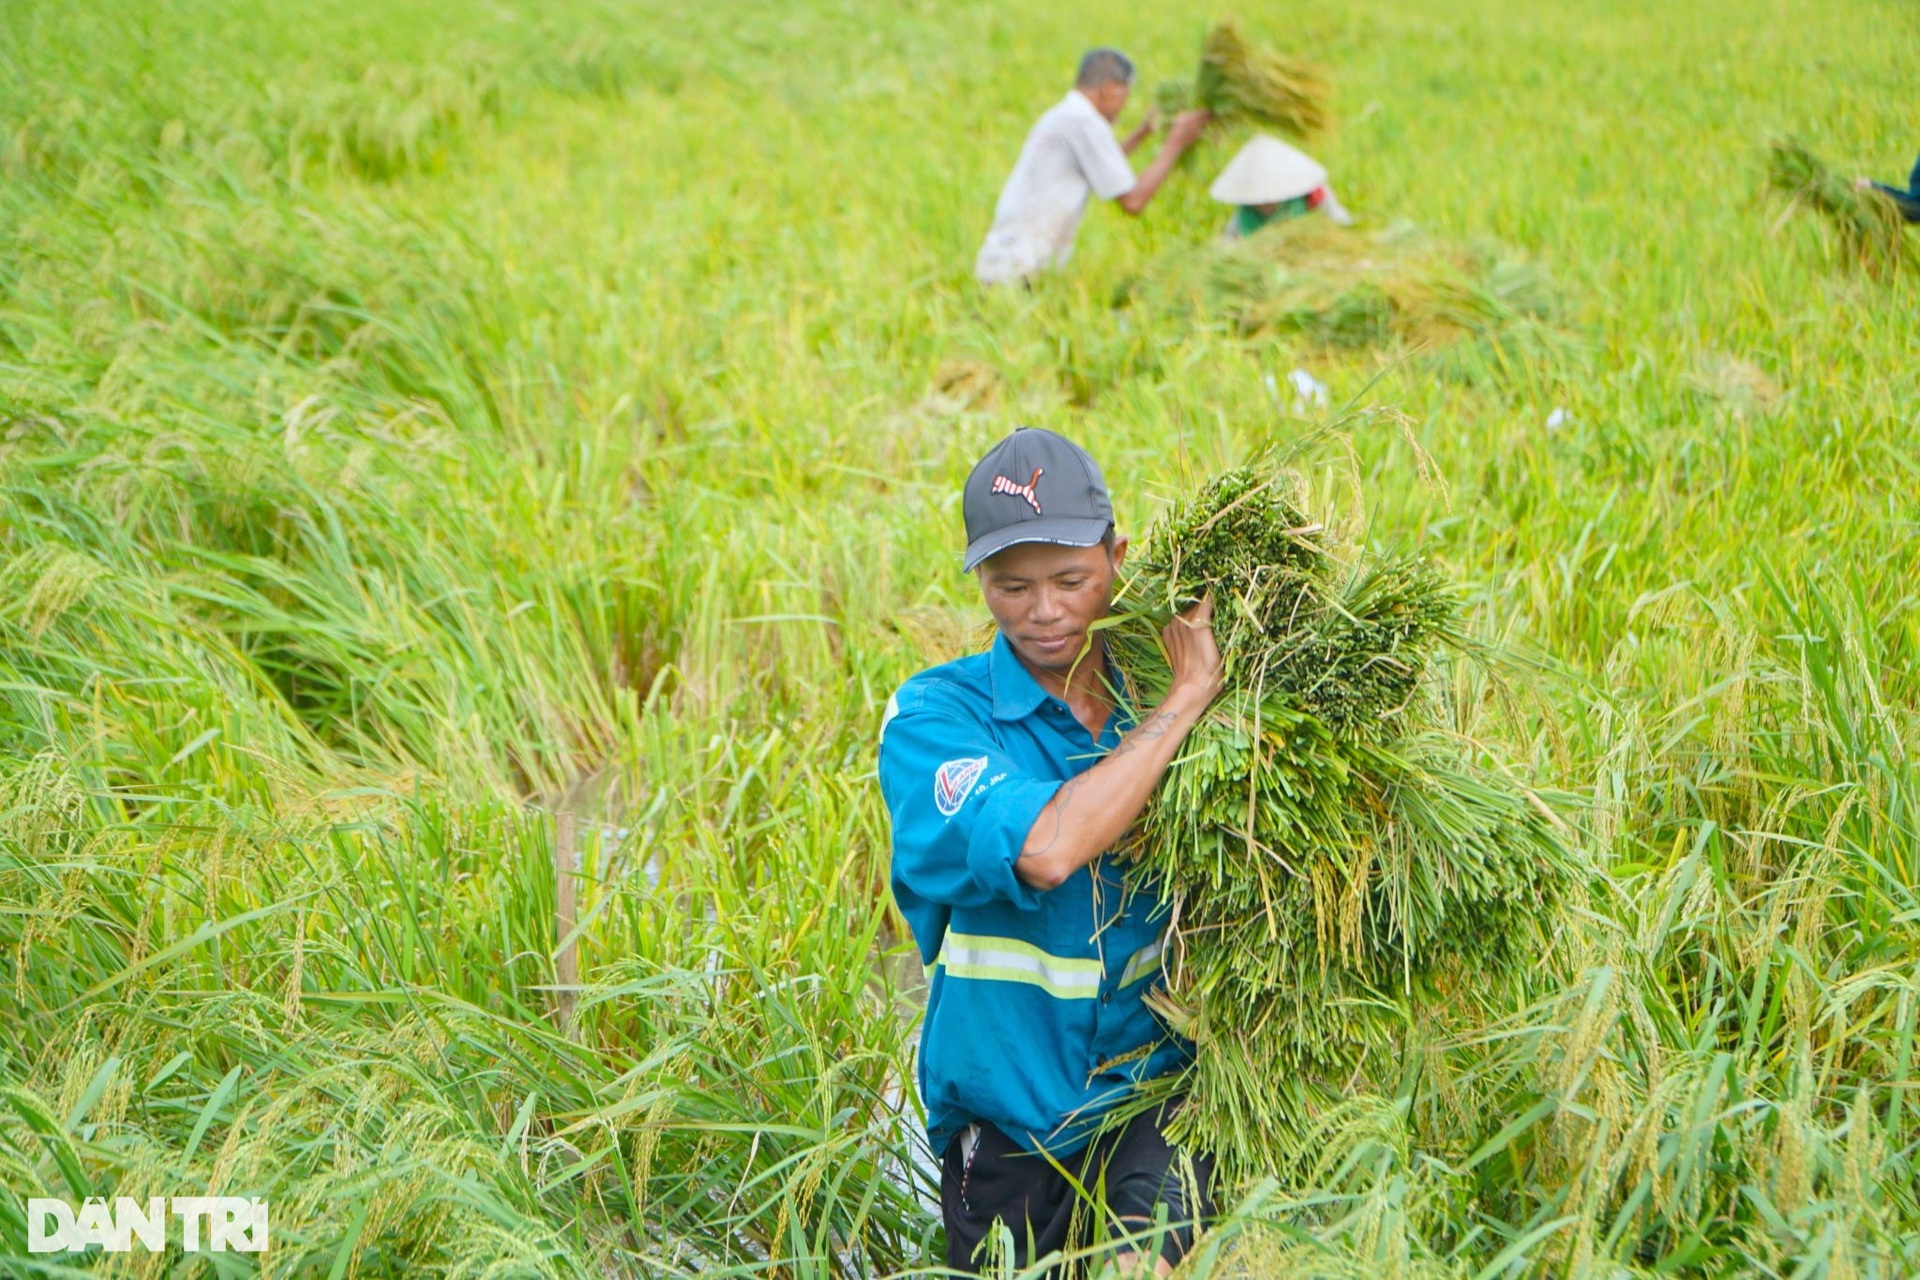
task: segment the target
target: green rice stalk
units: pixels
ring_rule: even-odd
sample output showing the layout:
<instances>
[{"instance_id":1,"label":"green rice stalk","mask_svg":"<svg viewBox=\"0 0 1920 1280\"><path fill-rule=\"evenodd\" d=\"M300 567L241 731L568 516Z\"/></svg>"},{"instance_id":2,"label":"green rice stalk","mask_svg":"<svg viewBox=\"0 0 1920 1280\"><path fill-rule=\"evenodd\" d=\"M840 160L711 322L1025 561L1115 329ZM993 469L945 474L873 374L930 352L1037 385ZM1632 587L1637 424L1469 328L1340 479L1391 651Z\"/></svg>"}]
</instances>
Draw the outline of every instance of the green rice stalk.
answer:
<instances>
[{"instance_id":1,"label":"green rice stalk","mask_svg":"<svg viewBox=\"0 0 1920 1280\"><path fill-rule=\"evenodd\" d=\"M1195 104L1195 92L1193 80L1189 79L1163 80L1154 86L1151 97L1153 109L1162 119L1169 121L1181 112L1192 108Z\"/></svg>"},{"instance_id":2,"label":"green rice stalk","mask_svg":"<svg viewBox=\"0 0 1920 1280\"><path fill-rule=\"evenodd\" d=\"M1307 1140L1321 1116L1359 1086L1398 1069L1397 1043L1427 1003L1468 1007L1490 999L1538 953L1572 862L1551 818L1529 793L1441 728L1430 675L1436 654L1463 646L1456 596L1436 570L1416 557L1358 555L1303 512L1281 473L1246 467L1222 475L1153 529L1111 639L1117 659L1144 698L1159 697L1171 680L1157 631L1170 613L1211 592L1226 689L1168 773L1144 819L1135 852L1138 872L1168 884L1177 903L1168 984L1156 1000L1162 1016L1196 1043L1197 1060L1178 1084L1191 1097L1178 1122L1181 1138L1218 1155L1234 1180L1297 1171L1314 1155Z\"/></svg>"}]
</instances>

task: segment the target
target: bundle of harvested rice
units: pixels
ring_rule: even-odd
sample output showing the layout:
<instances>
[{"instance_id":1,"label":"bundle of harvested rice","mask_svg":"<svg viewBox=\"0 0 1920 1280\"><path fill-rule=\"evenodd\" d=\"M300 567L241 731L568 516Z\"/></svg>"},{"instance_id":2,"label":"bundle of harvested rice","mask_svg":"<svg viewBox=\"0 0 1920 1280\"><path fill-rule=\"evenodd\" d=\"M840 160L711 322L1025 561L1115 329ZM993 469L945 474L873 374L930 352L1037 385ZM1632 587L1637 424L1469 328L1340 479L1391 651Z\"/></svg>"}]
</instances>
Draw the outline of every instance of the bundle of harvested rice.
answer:
<instances>
[{"instance_id":1,"label":"bundle of harvested rice","mask_svg":"<svg viewBox=\"0 0 1920 1280\"><path fill-rule=\"evenodd\" d=\"M1154 87L1152 94L1153 111L1165 121L1169 121L1180 112L1192 108L1195 104L1194 82L1190 79L1160 81Z\"/></svg>"},{"instance_id":2,"label":"bundle of harvested rice","mask_svg":"<svg viewBox=\"0 0 1920 1280\"><path fill-rule=\"evenodd\" d=\"M1195 1064L1161 1090L1188 1092L1176 1137L1219 1155L1229 1179L1285 1173L1312 1159L1308 1140L1317 1119L1360 1084L1392 1082L1400 1070L1396 1046L1422 1006L1446 1001L1455 1013L1492 999L1505 981L1542 955L1561 888L1574 863L1545 804L1490 763L1487 749L1446 733L1430 666L1440 650L1460 648L1456 599L1437 572L1415 558L1358 555L1302 513L1284 473L1247 467L1223 475L1153 529L1109 635L1115 657L1145 699L1158 698L1171 679L1156 629L1170 613L1211 590L1227 687L1171 768L1144 818L1134 852L1137 874L1160 876L1176 902L1161 1014L1196 1042Z\"/></svg>"},{"instance_id":3,"label":"bundle of harvested rice","mask_svg":"<svg viewBox=\"0 0 1920 1280\"><path fill-rule=\"evenodd\" d=\"M1269 48L1248 44L1235 19L1228 17L1217 22L1205 36L1198 71L1192 83L1166 82L1155 87L1155 109L1168 116L1193 106L1211 110L1219 122L1230 125L1253 124L1305 137L1325 129L1331 120L1326 102L1331 90L1324 71L1309 62L1285 56Z\"/></svg>"},{"instance_id":4,"label":"bundle of harvested rice","mask_svg":"<svg viewBox=\"0 0 1920 1280\"><path fill-rule=\"evenodd\" d=\"M1790 137L1769 143L1769 187L1787 203L1782 219L1798 208L1809 208L1824 217L1835 229L1844 255L1852 262L1880 275L1912 263L1900 210L1891 198L1874 188L1859 189L1829 169L1805 146Z\"/></svg>"},{"instance_id":5,"label":"bundle of harvested rice","mask_svg":"<svg viewBox=\"0 0 1920 1280\"><path fill-rule=\"evenodd\" d=\"M1345 348L1383 345L1395 341L1428 347L1532 327L1545 331L1554 298L1546 273L1514 256L1497 251L1463 249L1435 243L1404 222L1377 233L1345 229L1315 216L1276 223L1240 240L1205 245L1168 255L1116 290L1115 305L1139 305L1166 321L1222 321L1246 336L1272 332L1301 335L1323 346Z\"/></svg>"}]
</instances>

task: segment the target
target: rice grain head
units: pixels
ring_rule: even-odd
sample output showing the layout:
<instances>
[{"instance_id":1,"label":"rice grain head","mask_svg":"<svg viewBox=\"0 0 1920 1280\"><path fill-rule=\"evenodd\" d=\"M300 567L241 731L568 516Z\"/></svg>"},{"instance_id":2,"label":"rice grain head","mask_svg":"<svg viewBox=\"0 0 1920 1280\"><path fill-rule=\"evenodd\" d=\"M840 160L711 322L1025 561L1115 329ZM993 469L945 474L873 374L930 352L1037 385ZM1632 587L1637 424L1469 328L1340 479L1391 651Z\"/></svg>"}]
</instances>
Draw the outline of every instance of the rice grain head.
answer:
<instances>
[{"instance_id":1,"label":"rice grain head","mask_svg":"<svg viewBox=\"0 0 1920 1280\"><path fill-rule=\"evenodd\" d=\"M1207 32L1194 88L1194 102L1212 112L1221 124L1265 126L1303 138L1325 131L1331 122L1331 86L1325 72L1314 64L1248 42L1235 18L1225 17Z\"/></svg>"}]
</instances>

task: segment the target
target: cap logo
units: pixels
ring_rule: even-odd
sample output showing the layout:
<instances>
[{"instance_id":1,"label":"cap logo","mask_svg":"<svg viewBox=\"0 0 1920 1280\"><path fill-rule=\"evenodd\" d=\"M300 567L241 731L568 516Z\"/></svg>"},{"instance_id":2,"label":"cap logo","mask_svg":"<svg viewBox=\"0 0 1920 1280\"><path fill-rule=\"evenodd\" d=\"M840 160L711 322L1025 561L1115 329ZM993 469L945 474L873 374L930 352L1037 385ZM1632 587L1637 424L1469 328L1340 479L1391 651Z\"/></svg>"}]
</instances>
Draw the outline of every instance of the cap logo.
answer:
<instances>
[{"instance_id":1,"label":"cap logo","mask_svg":"<svg viewBox=\"0 0 1920 1280\"><path fill-rule=\"evenodd\" d=\"M1024 498L1036 514L1042 514L1042 508L1035 491L1035 485L1043 473L1043 468L1035 468L1029 481L1023 486L1004 476L995 475L990 490L991 494L1004 494L1018 496Z\"/></svg>"}]
</instances>

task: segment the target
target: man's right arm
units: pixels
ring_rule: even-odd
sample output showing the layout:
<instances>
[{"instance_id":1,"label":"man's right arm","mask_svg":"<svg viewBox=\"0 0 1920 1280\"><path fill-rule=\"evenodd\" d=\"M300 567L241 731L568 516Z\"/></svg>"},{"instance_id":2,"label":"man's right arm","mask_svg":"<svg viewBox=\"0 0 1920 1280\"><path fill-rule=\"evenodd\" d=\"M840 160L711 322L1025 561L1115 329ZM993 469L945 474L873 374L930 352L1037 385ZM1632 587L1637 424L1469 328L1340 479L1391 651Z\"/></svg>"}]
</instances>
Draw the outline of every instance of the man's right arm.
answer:
<instances>
[{"instance_id":1,"label":"man's right arm","mask_svg":"<svg viewBox=\"0 0 1920 1280\"><path fill-rule=\"evenodd\" d=\"M1131 190L1118 197L1116 203L1127 213L1136 215L1142 212L1170 173L1181 155L1197 140L1212 117L1207 110L1187 110L1176 117L1158 154L1136 180Z\"/></svg>"},{"instance_id":2,"label":"man's right arm","mask_svg":"<svg viewBox=\"0 0 1920 1280\"><path fill-rule=\"evenodd\" d=\"M1222 663L1211 629L1212 604L1209 598L1171 621L1162 632L1173 676L1167 696L1100 763L1061 785L1036 818L1013 865L1014 874L1024 883L1040 891L1051 890L1121 839L1139 816L1188 735L1222 688Z\"/></svg>"},{"instance_id":3,"label":"man's right arm","mask_svg":"<svg viewBox=\"0 0 1920 1280\"><path fill-rule=\"evenodd\" d=\"M1040 905L1040 896L1119 841L1138 816L1189 732L1221 687L1221 662L1211 631L1211 601L1204 601L1162 629L1173 677L1166 698L1099 763L1067 782L1035 776L1000 747L982 709L940 682L911 682L899 692L881 735L878 776L892 826L892 877L897 887L920 899L952 907L1000 902L1031 911Z\"/></svg>"},{"instance_id":4,"label":"man's right arm","mask_svg":"<svg viewBox=\"0 0 1920 1280\"><path fill-rule=\"evenodd\" d=\"M882 730L879 754L879 784L889 812L892 841L891 876L897 888L918 899L952 908L1003 902L1028 911L1039 907L1038 891L1017 876L1014 867L1029 832L1062 783L1030 773L999 744L985 704L945 681L916 679L896 693L892 711Z\"/></svg>"}]
</instances>

